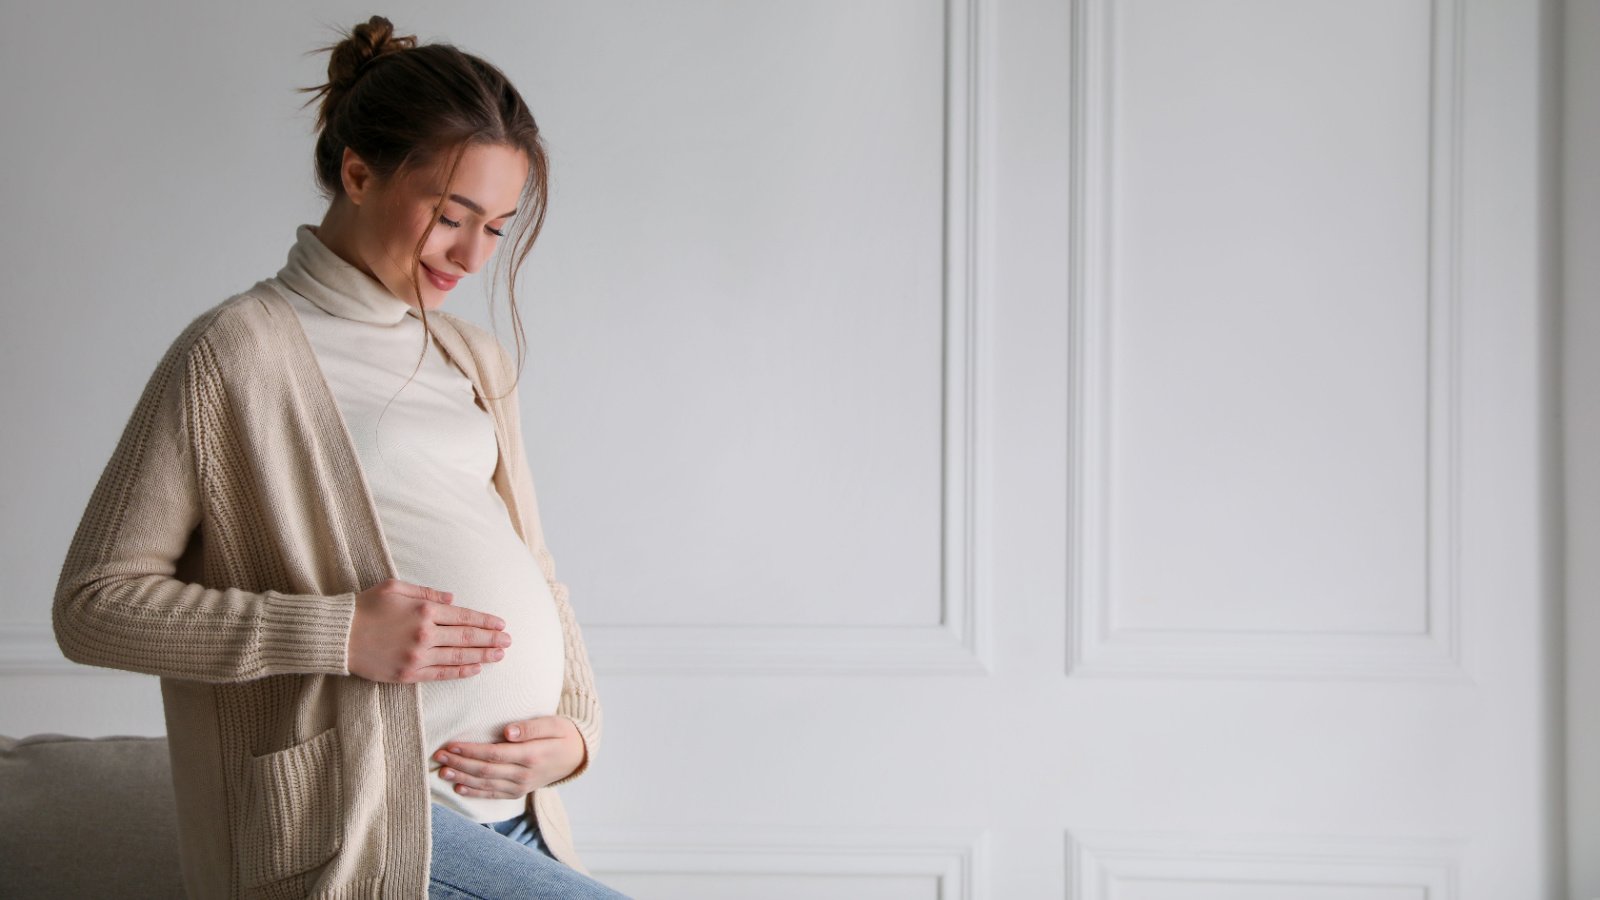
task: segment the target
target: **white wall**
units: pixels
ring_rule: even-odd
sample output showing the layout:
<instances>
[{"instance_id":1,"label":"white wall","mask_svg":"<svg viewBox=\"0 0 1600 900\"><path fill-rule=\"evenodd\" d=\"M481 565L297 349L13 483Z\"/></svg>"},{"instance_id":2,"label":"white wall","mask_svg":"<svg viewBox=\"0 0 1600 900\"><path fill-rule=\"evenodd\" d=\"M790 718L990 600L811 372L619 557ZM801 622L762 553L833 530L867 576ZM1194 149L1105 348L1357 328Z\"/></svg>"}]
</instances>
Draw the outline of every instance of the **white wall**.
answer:
<instances>
[{"instance_id":1,"label":"white wall","mask_svg":"<svg viewBox=\"0 0 1600 900\"><path fill-rule=\"evenodd\" d=\"M584 624L607 712L607 744L592 774L564 790L584 859L617 887L651 897L876 897L1276 898L1285 882L1337 899L1518 900L1558 896L1563 818L1556 675L1555 502L1549 140L1550 0L1021 0L423 4L386 8L403 30L456 41L505 67L532 104L555 156L552 216L521 287L529 339L523 421L552 550ZM310 178L311 121L291 89L322 77L310 47L371 11L344 2L230 6L170 0L157 5L10 4L0 34L0 143L7 165L0 270L10 274L0 344L0 527L0 732L161 733L154 679L82 672L55 661L47 623L55 575L82 506L158 354L192 315L278 269L297 224L321 216ZM1585 609L1588 459L1600 428L1582 417L1590 353L1569 345L1572 634L1594 633ZM1574 647L1570 760L1595 758L1593 671ZM1598 276L1579 241L1586 207L1572 204L1569 290ZM1596 82L1575 39L1572 116ZM1593 121L1573 129L1568 166L1591 166ZM1597 327L1574 302L1568 339L1593 343ZM1572 798L1577 834L1594 835L1593 809ZM481 296L465 294L455 309L487 323Z\"/></svg>"},{"instance_id":2,"label":"white wall","mask_svg":"<svg viewBox=\"0 0 1600 900\"><path fill-rule=\"evenodd\" d=\"M1564 307L1562 336L1567 535L1566 552L1566 704L1570 896L1576 900L1600 897L1600 301L1600 115L1600 4L1590 0L1567 0L1565 7L1565 43L1562 254Z\"/></svg>"},{"instance_id":3,"label":"white wall","mask_svg":"<svg viewBox=\"0 0 1600 900\"><path fill-rule=\"evenodd\" d=\"M311 182L309 118L298 113L292 86L317 83L317 61L297 54L324 39L314 16L265 5L65 3L55 5L5 4L0 56L0 112L10 124L0 131L8 214L0 222L0 258L9 274L0 339L0 416L5 420L0 481L0 571L4 586L0 594L0 730L12 735L35 732L163 734L164 728L156 679L126 674L59 674L48 619L54 584L76 521L151 370L168 343L195 314L280 267L295 223L321 219Z\"/></svg>"}]
</instances>

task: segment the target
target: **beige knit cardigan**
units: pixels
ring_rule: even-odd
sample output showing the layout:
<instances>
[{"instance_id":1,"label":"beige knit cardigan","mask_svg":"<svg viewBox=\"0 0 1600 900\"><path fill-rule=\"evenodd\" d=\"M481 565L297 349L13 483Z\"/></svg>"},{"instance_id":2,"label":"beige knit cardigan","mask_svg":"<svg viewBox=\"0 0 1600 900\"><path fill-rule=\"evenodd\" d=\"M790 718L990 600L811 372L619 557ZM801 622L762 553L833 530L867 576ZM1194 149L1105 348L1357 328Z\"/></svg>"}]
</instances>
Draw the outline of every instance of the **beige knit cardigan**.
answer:
<instances>
[{"instance_id":1,"label":"beige knit cardigan","mask_svg":"<svg viewBox=\"0 0 1600 900\"><path fill-rule=\"evenodd\" d=\"M427 897L431 841L425 749L416 685L373 682L348 672L347 652L355 595L395 572L349 432L285 292L274 276L210 308L186 326L157 364L84 511L60 573L51 617L60 649L74 662L160 675L178 816L184 882L191 897ZM512 361L494 334L447 312L433 311L427 320L448 355L465 373L494 422L500 455L492 480L550 584L564 632L567 664L557 713L575 722L588 751L577 771L527 797L540 830L555 858L584 873L556 787L586 772L600 744L602 714L580 629L545 543L524 450L516 391Z\"/></svg>"}]
</instances>

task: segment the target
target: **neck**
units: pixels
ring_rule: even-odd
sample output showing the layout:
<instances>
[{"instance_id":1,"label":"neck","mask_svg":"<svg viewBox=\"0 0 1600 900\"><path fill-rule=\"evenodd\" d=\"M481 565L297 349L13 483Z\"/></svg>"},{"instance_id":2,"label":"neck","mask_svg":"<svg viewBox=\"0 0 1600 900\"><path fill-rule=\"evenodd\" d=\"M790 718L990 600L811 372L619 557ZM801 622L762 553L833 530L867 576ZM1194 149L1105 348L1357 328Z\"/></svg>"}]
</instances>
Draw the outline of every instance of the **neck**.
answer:
<instances>
[{"instance_id":1,"label":"neck","mask_svg":"<svg viewBox=\"0 0 1600 900\"><path fill-rule=\"evenodd\" d=\"M342 259L375 280L376 276L356 250L353 238L355 231L355 209L346 196L340 195L329 207L321 223L314 231L320 241Z\"/></svg>"}]
</instances>

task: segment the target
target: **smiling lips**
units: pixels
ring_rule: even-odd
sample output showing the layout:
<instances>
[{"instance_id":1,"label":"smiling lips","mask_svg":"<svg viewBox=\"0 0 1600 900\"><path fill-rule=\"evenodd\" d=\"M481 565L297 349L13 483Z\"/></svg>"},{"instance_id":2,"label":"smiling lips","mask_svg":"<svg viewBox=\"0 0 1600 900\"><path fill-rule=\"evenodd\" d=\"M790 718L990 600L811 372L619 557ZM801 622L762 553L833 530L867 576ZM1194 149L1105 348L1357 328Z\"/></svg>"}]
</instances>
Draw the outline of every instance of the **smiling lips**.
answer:
<instances>
[{"instance_id":1,"label":"smiling lips","mask_svg":"<svg viewBox=\"0 0 1600 900\"><path fill-rule=\"evenodd\" d=\"M425 263L421 263L423 269L426 271L428 279L432 282L435 287L442 291L450 291L460 280L460 276L452 277L444 275L431 268Z\"/></svg>"}]
</instances>

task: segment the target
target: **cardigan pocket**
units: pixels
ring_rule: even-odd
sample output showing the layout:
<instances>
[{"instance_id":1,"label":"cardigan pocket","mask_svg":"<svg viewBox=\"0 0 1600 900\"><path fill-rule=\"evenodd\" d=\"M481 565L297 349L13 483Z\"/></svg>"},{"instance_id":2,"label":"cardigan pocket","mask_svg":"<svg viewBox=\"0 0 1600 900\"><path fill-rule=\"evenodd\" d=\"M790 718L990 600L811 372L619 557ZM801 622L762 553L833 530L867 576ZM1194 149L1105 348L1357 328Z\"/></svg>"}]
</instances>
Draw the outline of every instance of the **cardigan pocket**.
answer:
<instances>
[{"instance_id":1,"label":"cardigan pocket","mask_svg":"<svg viewBox=\"0 0 1600 900\"><path fill-rule=\"evenodd\" d=\"M341 847L344 824L339 736L333 726L308 740L279 751L251 758L247 765L248 792L243 853L245 883L251 888L311 870L327 862Z\"/></svg>"}]
</instances>

